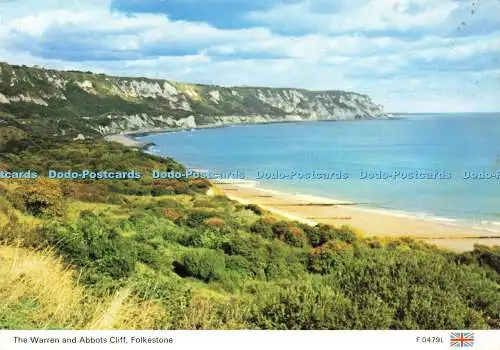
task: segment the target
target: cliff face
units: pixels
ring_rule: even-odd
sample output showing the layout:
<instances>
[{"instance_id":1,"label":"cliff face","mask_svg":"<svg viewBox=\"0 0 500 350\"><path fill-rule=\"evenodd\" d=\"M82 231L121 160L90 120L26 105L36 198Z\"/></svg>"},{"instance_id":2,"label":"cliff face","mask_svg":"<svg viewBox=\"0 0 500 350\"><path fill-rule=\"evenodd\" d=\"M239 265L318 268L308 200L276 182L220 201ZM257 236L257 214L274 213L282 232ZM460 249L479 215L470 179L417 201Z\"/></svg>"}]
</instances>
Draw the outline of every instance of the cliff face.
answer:
<instances>
[{"instance_id":1,"label":"cliff face","mask_svg":"<svg viewBox=\"0 0 500 350\"><path fill-rule=\"evenodd\" d=\"M174 128L190 128L247 123L317 120L346 120L385 118L382 107L373 103L368 96L350 92L336 91L325 91L321 92L296 89L279 89L252 87L226 87L178 83L171 81L140 78L121 78L88 72L58 71L16 66L0 63L0 116L5 123L15 121L41 129L52 125L61 135L91 135Z\"/></svg>"}]
</instances>

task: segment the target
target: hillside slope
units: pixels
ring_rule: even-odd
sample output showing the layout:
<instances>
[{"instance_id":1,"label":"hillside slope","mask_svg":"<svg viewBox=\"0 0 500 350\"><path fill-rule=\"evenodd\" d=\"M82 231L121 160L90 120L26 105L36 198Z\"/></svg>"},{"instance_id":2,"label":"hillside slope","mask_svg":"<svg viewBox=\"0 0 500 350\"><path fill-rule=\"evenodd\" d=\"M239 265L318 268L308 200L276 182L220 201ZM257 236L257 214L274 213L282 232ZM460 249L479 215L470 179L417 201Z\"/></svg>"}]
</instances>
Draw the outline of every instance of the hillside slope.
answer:
<instances>
[{"instance_id":1,"label":"hillside slope","mask_svg":"<svg viewBox=\"0 0 500 350\"><path fill-rule=\"evenodd\" d=\"M350 227L314 226L285 220L255 205L242 205L224 196L221 190L202 179L151 179L151 170L184 171L183 166L172 159L160 157L102 140L67 140L74 135L97 136L120 129L131 130L142 126L131 123L134 113L146 113L137 120L158 122L159 127L170 124L153 116L168 112L174 128L196 122L215 125L223 110L222 95L217 99L216 91L246 95L244 103L231 98L233 111L246 110L248 120L257 120L258 109L273 108L272 121L293 117L293 113L253 98L249 92L271 96L299 93L342 98L344 93L323 93L248 88L228 89L163 82L163 86L174 86L178 102L156 95L147 97L139 86L143 81L150 88L159 82L138 79L126 80L87 73L46 71L2 65L0 120L0 172L28 169L47 175L48 170L105 169L120 171L136 170L146 175L140 179L106 180L0 179L0 329L418 329L500 329L500 248L476 246L474 251L458 254L407 238L394 239L368 238ZM191 111L169 108L168 100L173 104L185 102ZM116 90L120 85L137 87L135 95Z\"/></svg>"},{"instance_id":2,"label":"hillside slope","mask_svg":"<svg viewBox=\"0 0 500 350\"><path fill-rule=\"evenodd\" d=\"M200 126L214 126L235 124L309 120L346 120L380 118L385 117L382 106L377 105L367 96L351 92L335 91L311 91L295 89L280 89L253 87L228 87L188 84L157 79L115 77L87 72L59 71L0 63L0 123L7 124L31 131L49 131L58 130L58 136L74 136L82 134L86 137L124 132L174 128L194 128Z\"/></svg>"}]
</instances>

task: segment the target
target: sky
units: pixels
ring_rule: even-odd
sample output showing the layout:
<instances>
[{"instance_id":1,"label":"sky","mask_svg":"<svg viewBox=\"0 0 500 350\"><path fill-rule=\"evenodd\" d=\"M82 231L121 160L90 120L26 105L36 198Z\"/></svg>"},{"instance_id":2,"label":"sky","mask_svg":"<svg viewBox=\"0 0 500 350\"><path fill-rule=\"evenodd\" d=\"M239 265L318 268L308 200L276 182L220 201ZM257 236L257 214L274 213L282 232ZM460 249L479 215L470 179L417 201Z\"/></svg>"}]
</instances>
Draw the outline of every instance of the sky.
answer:
<instances>
[{"instance_id":1,"label":"sky","mask_svg":"<svg viewBox=\"0 0 500 350\"><path fill-rule=\"evenodd\" d=\"M500 112L500 0L78 0L0 0L0 60L15 64L37 65L49 68L85 70L125 76L139 76L227 86L255 86L290 87L317 90L347 90L368 94L389 112Z\"/></svg>"}]
</instances>

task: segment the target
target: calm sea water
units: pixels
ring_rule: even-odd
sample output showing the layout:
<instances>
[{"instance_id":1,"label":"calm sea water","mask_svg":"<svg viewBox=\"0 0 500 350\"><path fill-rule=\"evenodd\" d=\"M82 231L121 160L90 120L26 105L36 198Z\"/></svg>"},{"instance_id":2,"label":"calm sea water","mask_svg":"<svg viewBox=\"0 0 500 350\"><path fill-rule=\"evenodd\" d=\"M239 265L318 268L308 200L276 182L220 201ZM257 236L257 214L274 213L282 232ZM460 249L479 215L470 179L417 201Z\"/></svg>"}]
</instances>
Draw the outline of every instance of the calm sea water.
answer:
<instances>
[{"instance_id":1,"label":"calm sea water","mask_svg":"<svg viewBox=\"0 0 500 350\"><path fill-rule=\"evenodd\" d=\"M437 115L407 115L401 120L379 121L327 122L295 123L241 126L152 135L140 138L141 141L156 143L153 152L173 157L189 167L222 172L239 170L248 179L258 179L260 186L285 191L353 201L365 207L404 213L427 218L434 218L452 222L456 219L465 220L474 225L488 225L500 228L500 178L482 179L463 179L467 172L482 173L486 176L500 168L500 114L467 114ZM302 175L341 172L346 179L261 179L263 174L291 175L295 172ZM373 175L391 174L395 171L405 174L419 172L438 174L438 179L410 179L401 177L382 179L363 179L367 172Z\"/></svg>"}]
</instances>

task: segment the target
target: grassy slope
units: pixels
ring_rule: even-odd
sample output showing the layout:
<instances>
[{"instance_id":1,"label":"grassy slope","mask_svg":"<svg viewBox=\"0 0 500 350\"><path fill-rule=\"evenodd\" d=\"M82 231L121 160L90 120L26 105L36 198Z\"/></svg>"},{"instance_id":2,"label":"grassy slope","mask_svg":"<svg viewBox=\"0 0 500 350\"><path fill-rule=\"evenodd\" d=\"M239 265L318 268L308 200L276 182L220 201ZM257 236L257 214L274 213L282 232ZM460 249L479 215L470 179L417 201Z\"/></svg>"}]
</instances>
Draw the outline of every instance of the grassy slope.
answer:
<instances>
[{"instance_id":1,"label":"grassy slope","mask_svg":"<svg viewBox=\"0 0 500 350\"><path fill-rule=\"evenodd\" d=\"M60 183L41 180L33 182L2 182L0 192L0 328L84 328L99 329L118 328L137 329L160 328L203 329L263 328L268 329L424 329L498 328L500 324L500 250L481 247L470 253L455 254L407 239L387 242L363 238L348 228L310 227L276 218L253 206L244 207L222 196L205 196L206 182L162 182L153 184L147 178L137 185L111 182ZM178 167L176 163L104 143L94 146L81 143L63 147L57 144L46 148L32 146L18 154L1 154L6 167L32 164L41 170L53 161L63 168L75 163L84 168L96 164L112 165L130 162L142 168L161 166ZM54 290L55 280L60 281L60 288Z\"/></svg>"}]
</instances>

